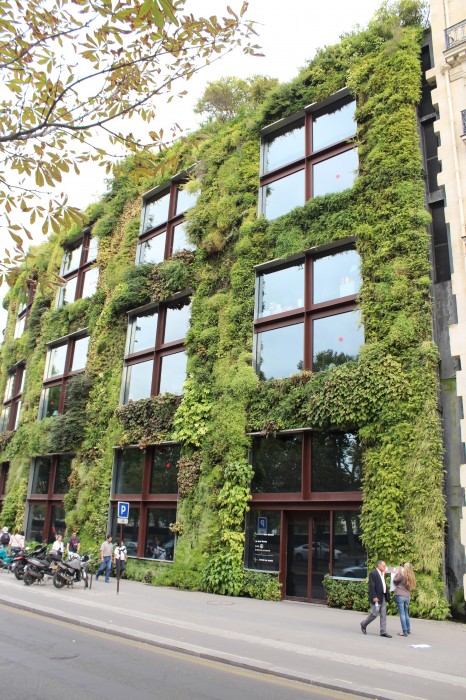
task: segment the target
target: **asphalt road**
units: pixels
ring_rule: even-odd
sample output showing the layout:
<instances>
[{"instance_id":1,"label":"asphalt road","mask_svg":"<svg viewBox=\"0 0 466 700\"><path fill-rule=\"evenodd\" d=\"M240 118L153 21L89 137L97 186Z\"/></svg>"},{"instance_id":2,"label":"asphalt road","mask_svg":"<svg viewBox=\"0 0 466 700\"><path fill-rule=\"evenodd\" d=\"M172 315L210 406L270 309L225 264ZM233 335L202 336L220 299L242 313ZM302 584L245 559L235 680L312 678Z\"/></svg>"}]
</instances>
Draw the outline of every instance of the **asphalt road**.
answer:
<instances>
[{"instance_id":1,"label":"asphalt road","mask_svg":"<svg viewBox=\"0 0 466 700\"><path fill-rule=\"evenodd\" d=\"M67 697L76 700L218 700L298 700L355 700L356 696L315 687L166 650L87 629L71 624L38 616L25 611L13 610L1 604L0 609L0 697L10 700L62 700Z\"/></svg>"}]
</instances>

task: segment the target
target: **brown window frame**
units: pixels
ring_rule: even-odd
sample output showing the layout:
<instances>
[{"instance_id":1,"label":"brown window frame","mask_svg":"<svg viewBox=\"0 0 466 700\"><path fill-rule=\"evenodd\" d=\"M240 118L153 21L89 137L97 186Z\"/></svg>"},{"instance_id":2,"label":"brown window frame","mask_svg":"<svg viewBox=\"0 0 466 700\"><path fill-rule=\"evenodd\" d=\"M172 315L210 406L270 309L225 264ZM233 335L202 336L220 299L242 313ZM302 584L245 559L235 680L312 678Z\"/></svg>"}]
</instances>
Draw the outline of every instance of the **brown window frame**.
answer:
<instances>
[{"instance_id":1,"label":"brown window frame","mask_svg":"<svg viewBox=\"0 0 466 700\"><path fill-rule=\"evenodd\" d=\"M259 333L274 330L299 323L304 323L303 370L312 371L313 337L313 321L318 319L353 311L357 309L358 293L313 304L313 269L314 261L324 256L355 249L354 238L348 238L335 244L320 246L307 251L301 255L278 261L274 261L256 266L256 279L254 325L254 336L253 367L257 373L257 337ZM267 271L278 271L290 266L294 263L300 263L304 264L304 306L268 316L258 317L257 312L259 300L259 280L261 273Z\"/></svg>"},{"instance_id":2,"label":"brown window frame","mask_svg":"<svg viewBox=\"0 0 466 700\"><path fill-rule=\"evenodd\" d=\"M150 396L155 396L159 394L162 362L163 358L171 355L186 352L185 338L179 339L164 344L162 341L165 332L166 318L167 311L171 304L179 300L190 300L190 294L184 294L182 293L175 298L156 304L151 304L132 311L128 313L128 330L127 345L125 353L121 394L120 403L127 404L126 399L128 382L127 375L127 368L141 363L147 361L153 360ZM150 312L151 310L158 311L157 326L154 346L137 352L128 352L129 348L128 346L130 335L130 330L133 318Z\"/></svg>"},{"instance_id":3,"label":"brown window frame","mask_svg":"<svg viewBox=\"0 0 466 700\"><path fill-rule=\"evenodd\" d=\"M116 523L116 512L118 500L128 502L130 508L135 508L139 510L139 534L136 558L145 558L146 544L147 516L148 510L156 508L162 510L177 509L179 497L177 493L166 494L160 493L150 493L150 485L154 455L158 447L168 446L178 444L171 442L165 442L158 445L148 445L144 450L144 461L141 493L121 493L116 491L116 480L120 454L126 449L135 449L140 447L136 445L128 445L126 448L114 448L114 463L110 504L110 523L113 529ZM176 541L175 533L172 538Z\"/></svg>"},{"instance_id":4,"label":"brown window frame","mask_svg":"<svg viewBox=\"0 0 466 700\"><path fill-rule=\"evenodd\" d=\"M49 536L52 516L52 508L57 507L64 508L64 497L67 493L54 493L54 487L56 478L58 463L61 457L74 457L74 452L68 452L64 453L56 453L39 456L34 457L31 462L30 479L28 490L28 496L27 500L28 512L26 531L28 538L30 531L30 520L31 506L43 504L45 508L44 526L42 532L42 541L50 541L52 537ZM32 493L32 487L37 460L41 459L51 459L47 493L42 494ZM65 535L65 531L61 534Z\"/></svg>"},{"instance_id":5,"label":"brown window frame","mask_svg":"<svg viewBox=\"0 0 466 700\"><path fill-rule=\"evenodd\" d=\"M58 289L56 299L55 308L60 308L82 298L85 277L86 273L92 269L100 269L96 264L98 251L96 257L90 260L88 259L91 240L92 240L91 229L86 229L73 243L66 246L63 256L60 271L60 275L65 281L65 285ZM81 252L79 264L77 267L67 272L63 272L63 267L67 253L71 252L81 246ZM76 288L73 300L64 303L64 291L66 283L76 278Z\"/></svg>"},{"instance_id":6,"label":"brown window frame","mask_svg":"<svg viewBox=\"0 0 466 700\"><path fill-rule=\"evenodd\" d=\"M43 420L46 416L44 415L46 410L45 395L46 390L56 386L60 386L60 394L58 408L58 415L65 413L66 391L68 382L71 378L84 372L86 367L76 370L71 370L74 354L76 342L89 336L87 329L83 329L75 333L48 344L47 350L45 371L40 400L38 420ZM67 345L63 374L47 378L45 375L48 369L49 357L49 352L55 348Z\"/></svg>"},{"instance_id":7,"label":"brown window frame","mask_svg":"<svg viewBox=\"0 0 466 700\"><path fill-rule=\"evenodd\" d=\"M147 264L152 263L145 263L141 259L143 244L161 235L165 234L165 241L163 258L160 262L170 259L173 254L174 235L176 226L184 222L187 209L180 213L176 213L180 185L185 184L188 180L188 174L185 170L184 172L172 179L170 183L159 186L151 190L143 195L143 203L141 217L141 226L136 255L136 265ZM150 228L144 229L144 222L146 210L148 205L157 200L162 198L168 193L169 197L168 218L155 226Z\"/></svg>"},{"instance_id":8,"label":"brown window frame","mask_svg":"<svg viewBox=\"0 0 466 700\"><path fill-rule=\"evenodd\" d=\"M0 432L6 432L15 430L18 423L21 407L23 389L26 373L26 366L25 361L21 361L8 371L8 376L7 383L12 375L14 378L10 397L4 400L2 406L2 412L9 408L9 415L5 425L3 425L3 419L0 423Z\"/></svg>"},{"instance_id":9,"label":"brown window frame","mask_svg":"<svg viewBox=\"0 0 466 700\"><path fill-rule=\"evenodd\" d=\"M28 281L26 284L26 300L19 306L15 323L14 336L14 340L19 339L23 334L26 329L29 315L34 299L36 288L34 281ZM18 330L23 321L24 323L21 331L18 335Z\"/></svg>"},{"instance_id":10,"label":"brown window frame","mask_svg":"<svg viewBox=\"0 0 466 700\"><path fill-rule=\"evenodd\" d=\"M262 129L259 198L259 215L265 214L265 187L299 171L304 171L304 189L302 206L313 197L313 166L316 164L351 150L356 147L355 134L336 142L314 151L312 141L312 129L314 120L326 113L331 113L337 109L355 101L347 88L343 88L326 100L309 106L299 112ZM265 169L265 160L267 145L282 132L284 134L300 124L304 124L304 141L303 156L269 171Z\"/></svg>"}]
</instances>

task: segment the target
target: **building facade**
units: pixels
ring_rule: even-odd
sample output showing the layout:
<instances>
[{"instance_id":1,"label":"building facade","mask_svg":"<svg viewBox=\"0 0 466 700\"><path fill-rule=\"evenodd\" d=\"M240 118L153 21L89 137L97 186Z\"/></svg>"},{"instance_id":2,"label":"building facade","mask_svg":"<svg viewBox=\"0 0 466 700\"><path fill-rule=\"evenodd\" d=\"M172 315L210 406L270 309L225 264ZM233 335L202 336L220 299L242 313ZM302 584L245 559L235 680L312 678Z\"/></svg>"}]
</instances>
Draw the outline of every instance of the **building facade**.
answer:
<instances>
[{"instance_id":1,"label":"building facade","mask_svg":"<svg viewBox=\"0 0 466 700\"><path fill-rule=\"evenodd\" d=\"M417 614L440 618L448 613L444 584L445 524L442 429L439 411L440 383L454 365L438 315L451 270L440 181L431 82L434 53L419 22L419 13L384 10L368 29L345 37L339 45L320 52L291 84L274 89L256 110L245 110L227 123L212 122L156 159L149 171L134 158L122 164L102 202L89 208L86 228L62 232L22 268L8 299L9 321L3 350L2 517L7 525L25 525L28 538L51 541L58 530L77 529L86 547L94 545L110 531L116 534L117 502L129 502L129 521L122 528L134 575L162 583L229 594L325 601L328 576L362 580L378 557L394 564L409 559L416 566L421 594L415 604ZM21 302L29 283L45 272L62 274L64 285L55 293L42 287Z\"/></svg>"}]
</instances>

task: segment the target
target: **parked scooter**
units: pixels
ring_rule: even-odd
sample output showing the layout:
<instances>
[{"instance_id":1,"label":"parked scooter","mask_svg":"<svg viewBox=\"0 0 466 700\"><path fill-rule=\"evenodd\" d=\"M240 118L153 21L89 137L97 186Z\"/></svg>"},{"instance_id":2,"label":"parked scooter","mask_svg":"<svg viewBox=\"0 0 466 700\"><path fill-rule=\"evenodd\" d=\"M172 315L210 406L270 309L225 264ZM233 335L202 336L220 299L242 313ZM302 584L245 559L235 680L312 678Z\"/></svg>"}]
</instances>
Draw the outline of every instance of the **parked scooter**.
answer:
<instances>
[{"instance_id":1,"label":"parked scooter","mask_svg":"<svg viewBox=\"0 0 466 700\"><path fill-rule=\"evenodd\" d=\"M19 580L23 580L24 572L25 568L28 563L28 557L32 557L40 559L44 559L46 555L46 551L47 549L46 545L38 545L31 553L27 548L18 553L12 563L11 568L15 576Z\"/></svg>"},{"instance_id":2,"label":"parked scooter","mask_svg":"<svg viewBox=\"0 0 466 700\"><path fill-rule=\"evenodd\" d=\"M62 588L66 585L71 585L82 580L86 589L88 586L88 574L87 569L90 563L90 557L86 554L81 557L78 554L72 553L67 561L58 561L56 570L53 577L53 583L55 587L59 589Z\"/></svg>"},{"instance_id":3,"label":"parked scooter","mask_svg":"<svg viewBox=\"0 0 466 700\"><path fill-rule=\"evenodd\" d=\"M36 582L40 582L47 576L53 577L55 573L58 564L61 560L61 553L57 552L51 552L42 559L31 556L27 557L27 564L24 571L23 581L25 585L30 585Z\"/></svg>"},{"instance_id":4,"label":"parked scooter","mask_svg":"<svg viewBox=\"0 0 466 700\"><path fill-rule=\"evenodd\" d=\"M9 554L6 550L0 550L0 569L4 569L8 571L12 571L14 567L14 563L17 557L25 551L20 548L13 548Z\"/></svg>"}]
</instances>

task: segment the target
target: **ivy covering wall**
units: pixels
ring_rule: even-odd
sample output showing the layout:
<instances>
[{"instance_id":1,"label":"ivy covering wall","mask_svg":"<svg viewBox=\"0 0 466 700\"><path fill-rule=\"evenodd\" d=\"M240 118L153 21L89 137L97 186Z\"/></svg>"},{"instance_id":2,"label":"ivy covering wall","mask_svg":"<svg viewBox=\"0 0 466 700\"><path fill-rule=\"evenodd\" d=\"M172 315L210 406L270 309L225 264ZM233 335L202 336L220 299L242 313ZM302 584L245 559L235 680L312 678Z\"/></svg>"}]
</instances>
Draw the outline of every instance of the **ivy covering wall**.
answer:
<instances>
[{"instance_id":1,"label":"ivy covering wall","mask_svg":"<svg viewBox=\"0 0 466 700\"><path fill-rule=\"evenodd\" d=\"M2 435L0 460L11 462L2 519L7 526L22 526L31 456L67 449L76 452L65 502L67 528L79 530L84 545L95 545L106 534L114 445L149 444L172 438L181 442L176 558L172 565L134 562L134 575L145 580L226 594L279 598L279 584L275 576L244 571L244 518L250 496L251 467L247 460L248 432L308 427L341 430L358 429L364 446L362 526L370 564L382 557L391 563L410 559L419 577L415 609L419 615L443 619L448 613L441 577L444 521L442 442L437 403L437 350L432 341L428 217L424 207L424 182L416 114L421 82L420 49L422 39L418 3L408 0L391 9L384 7L366 30L347 34L338 45L321 50L292 83L275 88L260 106L224 123L210 123L155 159L148 177L147 164L131 159L121 165L103 201L87 210L93 235L99 237L99 288L95 295L54 311L54 290L40 289L35 296L27 330L19 340L12 339L20 289L37 270L58 274L64 245L80 232L65 231L40 247L20 273L7 299L10 314L2 356L1 393L8 367L27 357L27 374L21 419L15 434ZM306 372L283 380L260 382L252 368L255 265L354 235L362 263L363 283L359 301L364 323L365 345L358 360L315 374ZM260 129L347 86L357 101L359 176L351 190L314 199L271 223L257 217ZM185 287L193 290L191 327L187 339L189 375L182 401L168 394L118 408L128 311L151 301L162 301ZM196 252L179 254L157 266L134 266L141 210L141 194L194 163L191 187L200 189L196 206L188 212L188 231ZM37 422L47 342L88 326L91 339L85 379L73 389L85 409Z\"/></svg>"}]
</instances>

